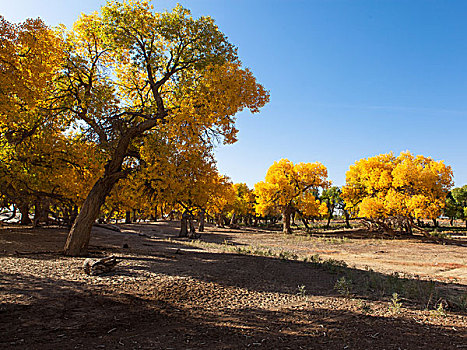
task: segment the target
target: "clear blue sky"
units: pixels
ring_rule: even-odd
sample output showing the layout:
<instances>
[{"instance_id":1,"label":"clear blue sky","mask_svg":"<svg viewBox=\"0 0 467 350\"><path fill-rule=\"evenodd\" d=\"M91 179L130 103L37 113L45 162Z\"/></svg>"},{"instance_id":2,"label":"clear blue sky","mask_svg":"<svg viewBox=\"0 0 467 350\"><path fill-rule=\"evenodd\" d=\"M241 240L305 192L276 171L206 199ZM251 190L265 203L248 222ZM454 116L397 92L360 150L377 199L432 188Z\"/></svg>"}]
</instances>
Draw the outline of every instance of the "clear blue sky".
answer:
<instances>
[{"instance_id":1,"label":"clear blue sky","mask_svg":"<svg viewBox=\"0 0 467 350\"><path fill-rule=\"evenodd\" d=\"M213 17L220 28L239 49L239 54L245 66L251 68L257 78L271 92L271 102L257 115L241 114L238 119L239 141L232 146L223 146L216 151L220 171L230 176L236 182L245 182L251 186L263 179L268 168L276 160L287 157L294 162L321 162L327 166L330 179L337 185L344 185L346 169L358 159L392 151L396 153L407 150L445 161L454 171L456 186L467 184L467 148L466 144L467 112L467 1L431 0L228 0L179 0L184 6L190 8L195 16L208 15ZM11 21L21 21L28 17L40 17L52 26L61 23L70 26L81 12L88 13L99 8L105 1L31 0L0 0L0 13ZM177 1L152 1L157 9L171 9Z\"/></svg>"}]
</instances>

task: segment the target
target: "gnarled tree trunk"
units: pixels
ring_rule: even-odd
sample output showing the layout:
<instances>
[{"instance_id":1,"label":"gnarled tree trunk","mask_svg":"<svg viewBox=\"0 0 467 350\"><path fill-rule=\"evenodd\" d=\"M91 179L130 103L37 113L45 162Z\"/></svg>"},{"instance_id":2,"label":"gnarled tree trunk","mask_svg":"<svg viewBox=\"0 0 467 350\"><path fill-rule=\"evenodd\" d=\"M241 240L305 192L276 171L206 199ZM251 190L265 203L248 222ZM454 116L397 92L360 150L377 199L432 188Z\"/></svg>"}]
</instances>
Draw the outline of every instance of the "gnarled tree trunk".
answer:
<instances>
[{"instance_id":1,"label":"gnarled tree trunk","mask_svg":"<svg viewBox=\"0 0 467 350\"><path fill-rule=\"evenodd\" d=\"M111 175L105 175L97 181L88 195L71 229L66 242L64 250L64 255L75 256L83 256L87 255L91 229L99 214L101 206L104 204L106 198L117 181L122 177L122 173L116 173Z\"/></svg>"},{"instance_id":2,"label":"gnarled tree trunk","mask_svg":"<svg viewBox=\"0 0 467 350\"><path fill-rule=\"evenodd\" d=\"M156 122L155 120L147 120L137 127L130 129L126 134L122 136L113 152L112 158L106 163L104 175L96 182L85 200L73 225L69 233L64 250L64 255L75 256L82 256L87 255L88 247L92 226L99 215L100 209L104 203L106 198L110 193L114 185L121 179L125 177L128 173L122 170L122 165L128 149L131 140L138 135L154 126Z\"/></svg>"}]
</instances>

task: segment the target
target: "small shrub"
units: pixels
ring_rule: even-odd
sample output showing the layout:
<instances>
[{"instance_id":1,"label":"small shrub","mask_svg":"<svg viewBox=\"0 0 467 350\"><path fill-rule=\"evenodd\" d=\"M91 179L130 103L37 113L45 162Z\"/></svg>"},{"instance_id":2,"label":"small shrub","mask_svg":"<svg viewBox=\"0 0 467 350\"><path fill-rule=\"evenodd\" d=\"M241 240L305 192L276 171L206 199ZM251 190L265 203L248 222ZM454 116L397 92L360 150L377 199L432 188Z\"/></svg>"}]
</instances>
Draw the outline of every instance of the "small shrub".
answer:
<instances>
[{"instance_id":1,"label":"small shrub","mask_svg":"<svg viewBox=\"0 0 467 350\"><path fill-rule=\"evenodd\" d=\"M346 297L350 295L351 291L352 281L347 279L344 277L340 277L336 282L334 286L334 289L341 295Z\"/></svg>"},{"instance_id":2,"label":"small shrub","mask_svg":"<svg viewBox=\"0 0 467 350\"><path fill-rule=\"evenodd\" d=\"M402 304L398 294L397 293L393 293L390 301L390 305L389 307L390 311L394 314L399 314L401 310Z\"/></svg>"},{"instance_id":3,"label":"small shrub","mask_svg":"<svg viewBox=\"0 0 467 350\"><path fill-rule=\"evenodd\" d=\"M281 251L279 254L279 258L282 260L296 260L298 257L299 256L289 251Z\"/></svg>"},{"instance_id":4,"label":"small shrub","mask_svg":"<svg viewBox=\"0 0 467 350\"><path fill-rule=\"evenodd\" d=\"M347 267L347 263L344 261L336 260L331 258L322 262L322 266L330 272L332 273L336 273L339 272Z\"/></svg>"},{"instance_id":5,"label":"small shrub","mask_svg":"<svg viewBox=\"0 0 467 350\"><path fill-rule=\"evenodd\" d=\"M298 292L297 290L297 295L301 297L305 297L306 295L306 289L305 285L299 285L297 286Z\"/></svg>"},{"instance_id":6,"label":"small shrub","mask_svg":"<svg viewBox=\"0 0 467 350\"><path fill-rule=\"evenodd\" d=\"M446 317L447 314L446 311L444 304L445 302L442 300L441 299L438 303L438 305L435 309L430 311L430 315L436 317Z\"/></svg>"}]
</instances>

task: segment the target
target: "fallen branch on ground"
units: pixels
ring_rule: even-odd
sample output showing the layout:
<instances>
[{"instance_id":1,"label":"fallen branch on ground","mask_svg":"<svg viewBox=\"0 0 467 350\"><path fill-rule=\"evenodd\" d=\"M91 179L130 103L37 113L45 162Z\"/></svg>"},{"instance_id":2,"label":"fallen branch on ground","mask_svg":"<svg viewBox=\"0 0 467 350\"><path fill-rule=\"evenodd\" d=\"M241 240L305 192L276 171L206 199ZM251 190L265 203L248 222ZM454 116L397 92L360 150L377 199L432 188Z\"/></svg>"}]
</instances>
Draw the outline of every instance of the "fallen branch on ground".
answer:
<instances>
[{"instance_id":1,"label":"fallen branch on ground","mask_svg":"<svg viewBox=\"0 0 467 350\"><path fill-rule=\"evenodd\" d=\"M98 260L94 260L89 258L84 261L83 265L83 269L86 274L94 276L112 271L118 262L115 256L112 256L104 258Z\"/></svg>"}]
</instances>

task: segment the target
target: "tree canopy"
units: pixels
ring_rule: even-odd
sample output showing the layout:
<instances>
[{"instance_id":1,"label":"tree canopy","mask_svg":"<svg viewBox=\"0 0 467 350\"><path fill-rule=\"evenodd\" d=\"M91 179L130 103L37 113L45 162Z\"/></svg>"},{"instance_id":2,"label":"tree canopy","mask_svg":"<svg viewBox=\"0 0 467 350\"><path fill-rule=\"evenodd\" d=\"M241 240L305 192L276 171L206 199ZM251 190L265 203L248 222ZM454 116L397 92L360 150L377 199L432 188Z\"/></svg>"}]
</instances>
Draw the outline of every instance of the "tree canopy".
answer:
<instances>
[{"instance_id":1,"label":"tree canopy","mask_svg":"<svg viewBox=\"0 0 467 350\"><path fill-rule=\"evenodd\" d=\"M231 143L236 141L235 114L246 108L255 113L269 100L269 94L256 80L249 70L242 67L234 45L229 42L210 17L193 18L189 10L178 5L171 11L156 13L148 1L109 2L98 12L81 16L71 28L49 29L41 20L27 21L21 25L11 25L2 18L0 32L2 43L0 55L2 76L0 86L1 109L0 130L3 142L19 144L32 137L50 141L70 137L79 139L87 147L92 147L99 160L92 181L94 185L80 205L79 214L70 232L64 252L70 255L86 255L91 226L98 216L101 207L117 182L149 165L140 155L148 137L161 137L180 147L211 150L217 142Z\"/></svg>"},{"instance_id":2,"label":"tree canopy","mask_svg":"<svg viewBox=\"0 0 467 350\"><path fill-rule=\"evenodd\" d=\"M257 197L257 201L256 210L258 214L264 215L271 211L276 211L282 214L283 218L283 229L284 233L291 233L290 222L290 218L293 213L297 212L304 217L314 217L326 214L327 210L326 204L321 202L317 199L319 190L329 187L330 183L327 179L327 170L325 166L320 163L302 163L294 164L287 159L283 159L274 163L268 170L264 181L259 182L255 186L255 193Z\"/></svg>"},{"instance_id":3,"label":"tree canopy","mask_svg":"<svg viewBox=\"0 0 467 350\"><path fill-rule=\"evenodd\" d=\"M420 155L415 156L408 152L402 152L399 156L395 156L391 153L380 155L357 161L346 174L346 184L341 191L348 209L356 216L366 218L380 227L388 231L398 226L410 232L414 224L414 219L435 219L441 214L444 207L447 193L452 186L452 171L450 166L446 166L443 161L436 162L431 158Z\"/></svg>"}]
</instances>

